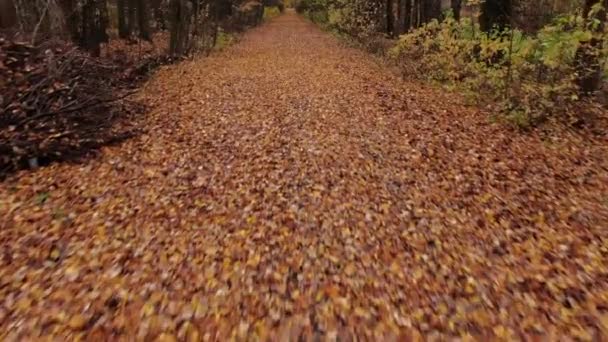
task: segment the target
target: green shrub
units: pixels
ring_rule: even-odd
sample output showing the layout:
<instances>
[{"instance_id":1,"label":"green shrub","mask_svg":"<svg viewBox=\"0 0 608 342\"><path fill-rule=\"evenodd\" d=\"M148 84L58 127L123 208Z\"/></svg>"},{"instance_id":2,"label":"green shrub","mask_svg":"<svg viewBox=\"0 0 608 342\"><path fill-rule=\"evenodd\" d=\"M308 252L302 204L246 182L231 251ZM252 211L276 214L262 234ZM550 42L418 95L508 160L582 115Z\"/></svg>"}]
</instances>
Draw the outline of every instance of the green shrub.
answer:
<instances>
[{"instance_id":1,"label":"green shrub","mask_svg":"<svg viewBox=\"0 0 608 342\"><path fill-rule=\"evenodd\" d=\"M223 31L224 30L219 30L218 33L214 48L217 50L222 50L227 47L230 46L235 43L237 39L235 35L231 33Z\"/></svg>"},{"instance_id":2,"label":"green shrub","mask_svg":"<svg viewBox=\"0 0 608 342\"><path fill-rule=\"evenodd\" d=\"M308 12L307 15L308 18L315 23L319 24L319 25L323 26L327 25L328 21L328 12L326 11L320 10L322 11L316 11Z\"/></svg>"},{"instance_id":3,"label":"green shrub","mask_svg":"<svg viewBox=\"0 0 608 342\"><path fill-rule=\"evenodd\" d=\"M304 15L310 20L320 25L321 26L326 27L329 21L329 17L330 1L326 0L297 0L295 7L297 12Z\"/></svg>"},{"instance_id":4,"label":"green shrub","mask_svg":"<svg viewBox=\"0 0 608 342\"><path fill-rule=\"evenodd\" d=\"M581 17L576 15L561 16L533 36L526 35L517 30L487 33L481 32L478 26L465 19L459 22L448 16L443 22L435 21L400 37L398 44L391 50L390 57L398 63L405 76L412 76L429 81L436 82L461 90L474 102L490 101L501 104L500 108L505 118L519 126L525 127L548 118L563 114L576 115L570 109L578 101L577 72L577 52L582 43L587 42L593 37L592 30L584 25ZM597 51L605 64L606 50Z\"/></svg>"}]
</instances>

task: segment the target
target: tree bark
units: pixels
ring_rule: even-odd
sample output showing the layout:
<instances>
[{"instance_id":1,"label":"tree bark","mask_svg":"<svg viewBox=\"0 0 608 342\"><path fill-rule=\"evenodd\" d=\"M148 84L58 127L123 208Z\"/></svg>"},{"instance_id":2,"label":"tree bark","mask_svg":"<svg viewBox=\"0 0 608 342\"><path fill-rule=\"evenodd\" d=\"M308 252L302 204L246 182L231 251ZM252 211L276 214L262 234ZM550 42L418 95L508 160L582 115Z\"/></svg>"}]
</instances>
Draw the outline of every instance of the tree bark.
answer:
<instances>
[{"instance_id":1,"label":"tree bark","mask_svg":"<svg viewBox=\"0 0 608 342\"><path fill-rule=\"evenodd\" d=\"M15 10L15 7L12 1L4 1L0 0L0 28L9 28L18 23Z\"/></svg>"},{"instance_id":2,"label":"tree bark","mask_svg":"<svg viewBox=\"0 0 608 342\"><path fill-rule=\"evenodd\" d=\"M139 37L144 40L151 41L150 27L147 4L145 0L137 0L137 12L139 31Z\"/></svg>"},{"instance_id":3,"label":"tree bark","mask_svg":"<svg viewBox=\"0 0 608 342\"><path fill-rule=\"evenodd\" d=\"M426 23L429 22L434 19L440 19L441 15L441 0L426 0L424 1L423 2L423 7L422 11L423 13L422 18L422 22Z\"/></svg>"},{"instance_id":4,"label":"tree bark","mask_svg":"<svg viewBox=\"0 0 608 342\"><path fill-rule=\"evenodd\" d=\"M456 21L460 21L461 15L460 16L462 5L462 0L451 0L451 7L453 14L454 18Z\"/></svg>"},{"instance_id":5,"label":"tree bark","mask_svg":"<svg viewBox=\"0 0 608 342\"><path fill-rule=\"evenodd\" d=\"M185 0L170 0L169 19L171 26L170 43L170 54L175 57L183 55L186 51L189 43L190 25L192 17L192 2Z\"/></svg>"},{"instance_id":6,"label":"tree bark","mask_svg":"<svg viewBox=\"0 0 608 342\"><path fill-rule=\"evenodd\" d=\"M386 33L392 38L395 34L395 28L394 7L394 1L392 0L386 0Z\"/></svg>"},{"instance_id":7,"label":"tree bark","mask_svg":"<svg viewBox=\"0 0 608 342\"><path fill-rule=\"evenodd\" d=\"M118 29L119 37L123 39L128 38L130 34L128 25L127 20L127 0L117 0L118 23Z\"/></svg>"},{"instance_id":8,"label":"tree bark","mask_svg":"<svg viewBox=\"0 0 608 342\"><path fill-rule=\"evenodd\" d=\"M73 42L78 43L80 39L80 35L79 28L80 27L79 14L77 9L77 5L75 0L60 0L60 6L64 15L66 23L67 28L70 36Z\"/></svg>"},{"instance_id":9,"label":"tree bark","mask_svg":"<svg viewBox=\"0 0 608 342\"><path fill-rule=\"evenodd\" d=\"M176 56L178 55L180 36L179 37L180 29L180 18L181 0L171 0L170 3L169 13L170 33L170 42L169 51L172 56Z\"/></svg>"},{"instance_id":10,"label":"tree bark","mask_svg":"<svg viewBox=\"0 0 608 342\"><path fill-rule=\"evenodd\" d=\"M404 0L405 2L405 6L404 11L405 9L404 16L404 28L403 33L407 32L411 29L412 25L412 9L413 3L412 5L412 0Z\"/></svg>"},{"instance_id":11,"label":"tree bark","mask_svg":"<svg viewBox=\"0 0 608 342\"><path fill-rule=\"evenodd\" d=\"M421 8L420 1L422 0L411 0L413 1L412 18L412 25L415 29L421 25L420 14L421 16Z\"/></svg>"},{"instance_id":12,"label":"tree bark","mask_svg":"<svg viewBox=\"0 0 608 342\"><path fill-rule=\"evenodd\" d=\"M99 46L103 42L107 42L108 38L106 31L108 20L107 4L106 1L100 0L85 0L82 7L82 23L82 33L80 37L80 46L81 46L91 52L93 56L99 56L101 51Z\"/></svg>"},{"instance_id":13,"label":"tree bark","mask_svg":"<svg viewBox=\"0 0 608 342\"><path fill-rule=\"evenodd\" d=\"M153 18L154 24L155 22L155 27L156 29L165 30L166 28L165 18L164 11L164 5L161 0L151 0L150 3L149 7L150 13Z\"/></svg>"},{"instance_id":14,"label":"tree bark","mask_svg":"<svg viewBox=\"0 0 608 342\"><path fill-rule=\"evenodd\" d=\"M410 27L411 17L411 0L399 0L398 3L397 28L396 30L398 34L403 34L408 31Z\"/></svg>"},{"instance_id":15,"label":"tree bark","mask_svg":"<svg viewBox=\"0 0 608 342\"><path fill-rule=\"evenodd\" d=\"M138 0L127 0L128 2L128 27L129 35L131 35L135 33L137 29L137 4Z\"/></svg>"}]
</instances>

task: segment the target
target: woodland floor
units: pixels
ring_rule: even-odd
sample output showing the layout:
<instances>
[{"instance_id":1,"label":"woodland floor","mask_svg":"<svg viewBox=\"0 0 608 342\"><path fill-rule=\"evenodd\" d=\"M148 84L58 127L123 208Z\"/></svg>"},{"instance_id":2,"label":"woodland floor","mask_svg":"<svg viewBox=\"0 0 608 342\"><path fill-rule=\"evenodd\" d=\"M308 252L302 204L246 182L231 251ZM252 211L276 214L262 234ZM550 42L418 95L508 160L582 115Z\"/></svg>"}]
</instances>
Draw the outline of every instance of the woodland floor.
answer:
<instances>
[{"instance_id":1,"label":"woodland floor","mask_svg":"<svg viewBox=\"0 0 608 342\"><path fill-rule=\"evenodd\" d=\"M536 132L520 133L489 122L487 115L461 105L451 95L402 81L367 54L347 47L298 16L289 13L247 33L239 43L219 53L161 69L137 96L153 107L141 123L145 133L117 146L106 147L95 157L81 163L54 164L36 171L23 171L0 184L0 339L7 341L43 335L97 339L159 338L165 341L195 337L224 341L227 337L295 340L297 336L374 340L431 335L514 338L544 336L551 340L566 337L608 339L608 145L605 137L567 133L545 138Z\"/></svg>"}]
</instances>

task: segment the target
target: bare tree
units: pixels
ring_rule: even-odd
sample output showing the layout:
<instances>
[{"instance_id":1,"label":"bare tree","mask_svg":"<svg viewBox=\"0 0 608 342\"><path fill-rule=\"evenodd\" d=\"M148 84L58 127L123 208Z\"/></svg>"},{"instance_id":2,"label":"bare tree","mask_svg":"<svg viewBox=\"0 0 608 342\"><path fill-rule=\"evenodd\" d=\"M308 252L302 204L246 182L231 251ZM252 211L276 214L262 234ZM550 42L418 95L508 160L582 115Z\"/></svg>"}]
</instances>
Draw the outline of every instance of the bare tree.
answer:
<instances>
[{"instance_id":1,"label":"bare tree","mask_svg":"<svg viewBox=\"0 0 608 342\"><path fill-rule=\"evenodd\" d=\"M21 30L28 33L33 33L34 40L40 32L46 35L52 33L62 35L65 31L65 23L63 11L56 0L35 0L31 1L19 0L14 0L13 3L16 18Z\"/></svg>"}]
</instances>

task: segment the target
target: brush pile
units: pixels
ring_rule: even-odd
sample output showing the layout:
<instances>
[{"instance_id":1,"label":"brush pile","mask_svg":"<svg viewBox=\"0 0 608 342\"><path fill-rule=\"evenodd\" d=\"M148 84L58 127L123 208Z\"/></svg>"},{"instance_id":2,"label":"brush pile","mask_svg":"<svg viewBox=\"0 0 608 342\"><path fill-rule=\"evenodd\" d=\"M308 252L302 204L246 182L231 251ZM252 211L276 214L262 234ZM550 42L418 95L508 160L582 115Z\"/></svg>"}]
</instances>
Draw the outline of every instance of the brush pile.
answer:
<instances>
[{"instance_id":1,"label":"brush pile","mask_svg":"<svg viewBox=\"0 0 608 342\"><path fill-rule=\"evenodd\" d=\"M125 99L130 93L133 82L123 66L92 57L68 43L60 41L49 41L37 46L0 37L0 174L26 167L34 167L51 161L77 158L85 152L103 145L119 141L133 134L133 130L125 119L142 107Z\"/></svg>"}]
</instances>

